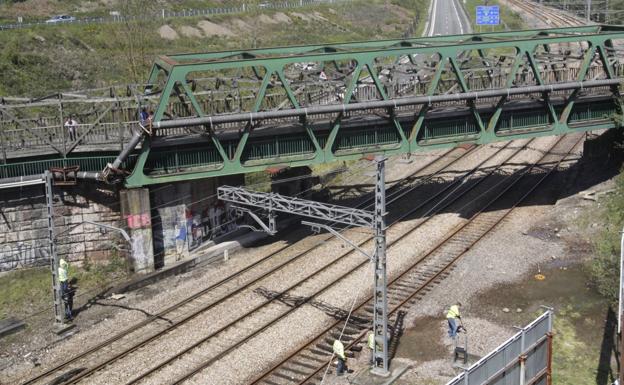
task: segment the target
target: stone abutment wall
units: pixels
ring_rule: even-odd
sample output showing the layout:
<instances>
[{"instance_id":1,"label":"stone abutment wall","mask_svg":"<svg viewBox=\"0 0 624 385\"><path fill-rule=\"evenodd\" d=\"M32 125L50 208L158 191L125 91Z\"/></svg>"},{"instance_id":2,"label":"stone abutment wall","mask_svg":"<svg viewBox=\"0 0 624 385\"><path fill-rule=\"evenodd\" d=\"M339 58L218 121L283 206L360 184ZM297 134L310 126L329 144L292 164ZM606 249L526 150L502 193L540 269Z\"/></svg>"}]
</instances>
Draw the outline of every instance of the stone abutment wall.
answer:
<instances>
[{"instance_id":1,"label":"stone abutment wall","mask_svg":"<svg viewBox=\"0 0 624 385\"><path fill-rule=\"evenodd\" d=\"M72 228L86 220L118 227L121 223L118 191L99 187L92 184L80 184L72 187L54 187L55 232L57 236L57 254L71 262L84 263L97 263L105 260L113 255L119 247L124 247L122 238L117 232L104 231L97 227L85 224ZM44 184L22 188L0 190L0 272L19 268L49 265L49 248L47 222L47 210Z\"/></svg>"}]
</instances>

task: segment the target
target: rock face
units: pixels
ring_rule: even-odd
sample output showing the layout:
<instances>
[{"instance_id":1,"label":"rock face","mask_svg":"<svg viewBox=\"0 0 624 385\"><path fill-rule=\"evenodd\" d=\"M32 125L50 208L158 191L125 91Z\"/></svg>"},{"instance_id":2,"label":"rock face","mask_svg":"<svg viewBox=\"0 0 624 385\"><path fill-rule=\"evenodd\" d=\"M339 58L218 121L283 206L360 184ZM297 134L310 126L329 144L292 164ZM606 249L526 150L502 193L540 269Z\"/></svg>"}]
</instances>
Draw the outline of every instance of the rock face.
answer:
<instances>
[{"instance_id":1,"label":"rock face","mask_svg":"<svg viewBox=\"0 0 624 385\"><path fill-rule=\"evenodd\" d=\"M117 232L103 232L98 228L91 225L79 225L85 220L119 227L120 223L118 191L99 189L92 185L86 184L72 187L54 187L55 234L57 234L57 254L69 261L81 262L87 259L92 263L110 257L116 245L121 244L122 240ZM28 188L4 190L0 197L0 271L6 271L24 267L47 265L49 261L49 249L47 221L47 209L44 186L33 186Z\"/></svg>"},{"instance_id":2,"label":"rock face","mask_svg":"<svg viewBox=\"0 0 624 385\"><path fill-rule=\"evenodd\" d=\"M158 30L158 32L161 38L168 40L175 40L179 38L178 34L173 28L168 25L162 25Z\"/></svg>"},{"instance_id":3,"label":"rock face","mask_svg":"<svg viewBox=\"0 0 624 385\"><path fill-rule=\"evenodd\" d=\"M292 24L292 19L287 15L281 12L278 12L274 14L273 19L277 22L279 23Z\"/></svg>"},{"instance_id":4,"label":"rock face","mask_svg":"<svg viewBox=\"0 0 624 385\"><path fill-rule=\"evenodd\" d=\"M194 27L188 26L184 26L180 27L180 32L183 36L188 37L195 38L199 38L203 37L202 32L198 29Z\"/></svg>"},{"instance_id":5,"label":"rock face","mask_svg":"<svg viewBox=\"0 0 624 385\"><path fill-rule=\"evenodd\" d=\"M236 36L236 34L226 27L220 25L207 20L203 20L198 22L197 26L202 30L207 37L214 36Z\"/></svg>"}]
</instances>

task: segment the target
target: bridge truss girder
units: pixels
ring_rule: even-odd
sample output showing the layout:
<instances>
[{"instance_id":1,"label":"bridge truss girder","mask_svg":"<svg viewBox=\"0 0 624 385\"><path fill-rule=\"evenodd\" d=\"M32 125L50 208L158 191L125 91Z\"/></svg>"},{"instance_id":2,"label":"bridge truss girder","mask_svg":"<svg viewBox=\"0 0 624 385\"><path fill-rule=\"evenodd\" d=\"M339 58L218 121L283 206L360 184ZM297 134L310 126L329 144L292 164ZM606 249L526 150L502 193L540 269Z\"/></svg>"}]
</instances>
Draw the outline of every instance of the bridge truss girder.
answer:
<instances>
[{"instance_id":1,"label":"bridge truss girder","mask_svg":"<svg viewBox=\"0 0 624 385\"><path fill-rule=\"evenodd\" d=\"M154 126L159 127L145 141L133 171L126 181L128 187L264 170L275 165L300 166L356 158L372 153L394 155L455 146L460 143L482 144L525 137L559 135L575 131L616 127L609 117L571 124L570 117L578 101L592 106L590 97L602 97L601 103L615 103L619 98L619 85L596 88L590 92L582 88L569 91L528 93L524 96L540 107L547 122L505 130L500 127L519 101L517 97L503 96L482 100L466 99L450 105L456 111L464 111L464 117L474 128L474 132L460 132L437 136L424 136L428 128L427 121L443 104L420 103L410 106L313 114L316 107L331 105L365 106L370 101L390 101L413 97L459 96L488 89L504 90L532 86L547 86L569 81L582 82L620 78L624 28L605 26L578 27L423 38L277 48L160 57L154 65L149 80L150 92L161 92L161 99L155 111ZM160 160L159 153L171 158L200 153L208 148L212 151L211 162L179 163L174 169L149 173ZM284 154L272 150L254 159L248 154L263 145L279 147L293 134L308 142L306 151ZM345 148L338 143L367 126L394 138ZM296 110L297 117L254 120L254 113ZM207 91L229 95L230 103L219 108L210 104ZM173 101L180 101L186 108L176 114L167 109ZM196 145L189 153L184 153L185 140L179 138L180 132ZM249 114L248 121L227 121L229 115ZM528 107L521 113L530 115L536 107ZM191 120L202 118L205 123L192 125Z\"/></svg>"}]
</instances>

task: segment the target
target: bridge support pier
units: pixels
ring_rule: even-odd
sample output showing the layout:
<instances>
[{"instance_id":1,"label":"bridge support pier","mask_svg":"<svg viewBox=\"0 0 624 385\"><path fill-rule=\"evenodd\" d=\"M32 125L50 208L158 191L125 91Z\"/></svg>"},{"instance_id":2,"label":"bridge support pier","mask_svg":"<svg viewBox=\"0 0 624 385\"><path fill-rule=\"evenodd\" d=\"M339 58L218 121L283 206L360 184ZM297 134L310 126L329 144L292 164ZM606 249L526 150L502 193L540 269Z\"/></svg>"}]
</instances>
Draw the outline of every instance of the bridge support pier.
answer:
<instances>
[{"instance_id":1,"label":"bridge support pier","mask_svg":"<svg viewBox=\"0 0 624 385\"><path fill-rule=\"evenodd\" d=\"M128 232L131 238L132 247L131 254L131 263L134 271L137 273L148 273L154 271L154 263L153 240L151 220L151 210L149 189L145 188L139 188L126 190L120 192L121 209L122 218L129 231Z\"/></svg>"}]
</instances>

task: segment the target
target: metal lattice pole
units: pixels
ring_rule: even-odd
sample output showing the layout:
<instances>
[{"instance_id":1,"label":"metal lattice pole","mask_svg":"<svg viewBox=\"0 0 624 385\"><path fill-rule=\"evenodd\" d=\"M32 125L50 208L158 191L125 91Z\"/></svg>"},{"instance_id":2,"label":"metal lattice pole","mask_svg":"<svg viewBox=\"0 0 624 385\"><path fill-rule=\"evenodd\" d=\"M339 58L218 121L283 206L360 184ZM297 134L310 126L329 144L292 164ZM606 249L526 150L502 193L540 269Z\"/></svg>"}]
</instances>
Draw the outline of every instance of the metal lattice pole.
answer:
<instances>
[{"instance_id":1,"label":"metal lattice pole","mask_svg":"<svg viewBox=\"0 0 624 385\"><path fill-rule=\"evenodd\" d=\"M367 211L274 194L250 191L240 187L220 186L217 190L219 199L230 202L267 210L269 214L270 222L268 226L256 215L250 210L236 206L236 209L249 213L256 222L266 231L275 234L274 212L283 212L338 223L342 223L352 226L361 226L374 229L375 238L375 249L373 257L368 254L328 225L303 221L302 224L309 225L317 232L322 228L327 230L352 246L375 263L374 271L373 328L375 343L373 349L374 367L371 372L376 375L389 376L389 357L387 288L385 216L386 212L385 181L385 159L378 155L375 159L377 168L375 191L375 208L373 213Z\"/></svg>"},{"instance_id":2,"label":"metal lattice pole","mask_svg":"<svg viewBox=\"0 0 624 385\"><path fill-rule=\"evenodd\" d=\"M376 157L377 167L375 193L375 250L374 261L375 265L374 274L374 302L373 329L375 338L374 351L374 364L373 373L384 376L389 375L388 344L388 316L387 293L386 254L385 217L386 204L385 199L385 160L380 156Z\"/></svg>"},{"instance_id":3,"label":"metal lattice pole","mask_svg":"<svg viewBox=\"0 0 624 385\"><path fill-rule=\"evenodd\" d=\"M63 311L61 301L61 291L58 276L59 260L56 252L55 241L54 224L53 201L52 180L52 176L50 172L46 170L45 175L46 201L47 205L48 233L50 264L52 275L52 282L55 318L56 323L63 323Z\"/></svg>"}]
</instances>

